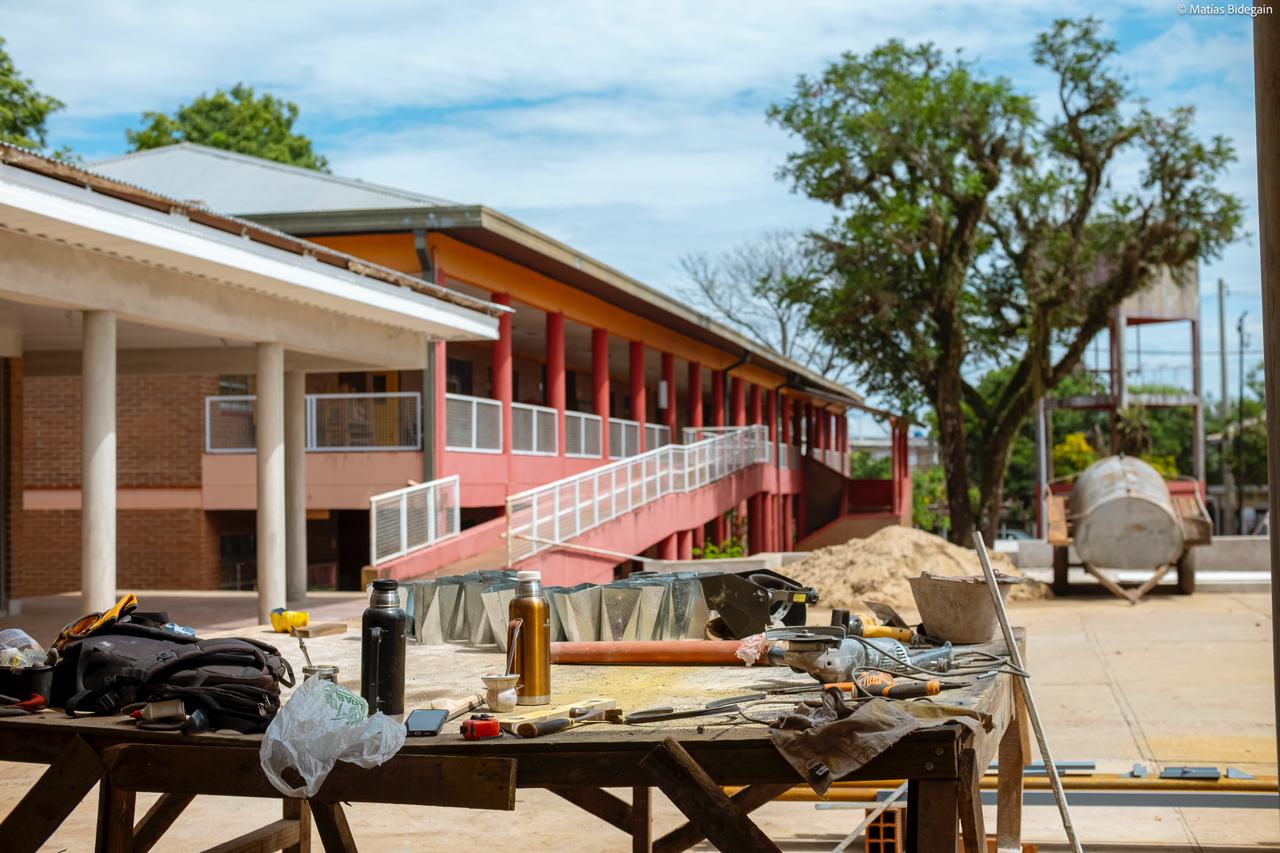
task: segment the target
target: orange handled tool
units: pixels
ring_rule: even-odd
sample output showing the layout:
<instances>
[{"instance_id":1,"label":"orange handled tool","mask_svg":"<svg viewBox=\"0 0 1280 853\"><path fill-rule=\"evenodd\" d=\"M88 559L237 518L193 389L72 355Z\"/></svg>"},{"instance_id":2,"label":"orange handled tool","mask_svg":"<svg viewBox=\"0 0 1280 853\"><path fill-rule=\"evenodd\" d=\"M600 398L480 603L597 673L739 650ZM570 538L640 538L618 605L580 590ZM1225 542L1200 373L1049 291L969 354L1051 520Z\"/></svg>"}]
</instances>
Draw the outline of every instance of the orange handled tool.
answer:
<instances>
[{"instance_id":1,"label":"orange handled tool","mask_svg":"<svg viewBox=\"0 0 1280 853\"><path fill-rule=\"evenodd\" d=\"M926 681L920 680L906 680L899 682L891 675L885 672L872 670L859 673L855 678L858 688L867 695L898 699L904 699L938 695L942 690L962 686L955 683L944 683L936 679Z\"/></svg>"}]
</instances>

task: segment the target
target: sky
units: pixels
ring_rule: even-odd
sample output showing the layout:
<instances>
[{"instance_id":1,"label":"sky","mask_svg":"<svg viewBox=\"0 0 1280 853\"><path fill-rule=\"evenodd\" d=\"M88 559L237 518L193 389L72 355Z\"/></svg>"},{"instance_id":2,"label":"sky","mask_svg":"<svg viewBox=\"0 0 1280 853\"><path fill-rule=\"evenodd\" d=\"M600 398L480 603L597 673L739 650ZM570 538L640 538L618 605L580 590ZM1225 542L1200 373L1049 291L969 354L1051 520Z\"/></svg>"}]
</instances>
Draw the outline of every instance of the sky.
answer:
<instances>
[{"instance_id":1,"label":"sky","mask_svg":"<svg viewBox=\"0 0 1280 853\"><path fill-rule=\"evenodd\" d=\"M279 2L64 2L47 4L0 0L0 36L21 72L68 106L49 122L51 146L69 146L89 161L126 152L124 128L138 126L144 110L170 111L200 94L243 82L293 101L302 109L296 129L310 136L335 173L497 208L651 285L670 291L684 284L677 261L688 252L720 250L771 230L822 227L830 211L796 194L774 176L794 142L764 120L768 105L788 96L799 74L815 74L845 51L863 52L892 37L959 51L989 73L1006 75L1050 113L1053 105L1051 80L1030 61L1030 43L1056 17L1096 14L1121 48L1120 65L1155 110L1195 105L1200 134L1230 137L1240 157L1222 184L1245 200L1247 231L1258 233L1250 18L1237 15L1195 15L1175 1L1015 3L1010 0L885 3L816 0L611 3L586 1L445 3L398 0ZM1227 281L1228 347L1235 353L1235 320L1246 311L1247 368L1262 361L1257 244L1247 238L1201 268L1205 387L1216 398L1219 387L1217 279ZM1183 325L1143 330L1142 381L1189 384L1189 333ZM1235 355L1230 356L1230 385L1236 387Z\"/></svg>"}]
</instances>

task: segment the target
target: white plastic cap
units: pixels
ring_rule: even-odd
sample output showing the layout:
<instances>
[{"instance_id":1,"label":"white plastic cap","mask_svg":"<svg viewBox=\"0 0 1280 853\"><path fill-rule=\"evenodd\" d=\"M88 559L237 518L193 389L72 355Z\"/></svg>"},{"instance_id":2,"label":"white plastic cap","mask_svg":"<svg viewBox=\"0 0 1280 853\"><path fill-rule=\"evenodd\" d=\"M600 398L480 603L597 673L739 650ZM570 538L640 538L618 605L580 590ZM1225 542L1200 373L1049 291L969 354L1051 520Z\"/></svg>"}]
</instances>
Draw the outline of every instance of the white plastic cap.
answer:
<instances>
[{"instance_id":1,"label":"white plastic cap","mask_svg":"<svg viewBox=\"0 0 1280 853\"><path fill-rule=\"evenodd\" d=\"M517 582L522 581L540 581L542 572L534 570L519 570L516 574L516 578Z\"/></svg>"}]
</instances>

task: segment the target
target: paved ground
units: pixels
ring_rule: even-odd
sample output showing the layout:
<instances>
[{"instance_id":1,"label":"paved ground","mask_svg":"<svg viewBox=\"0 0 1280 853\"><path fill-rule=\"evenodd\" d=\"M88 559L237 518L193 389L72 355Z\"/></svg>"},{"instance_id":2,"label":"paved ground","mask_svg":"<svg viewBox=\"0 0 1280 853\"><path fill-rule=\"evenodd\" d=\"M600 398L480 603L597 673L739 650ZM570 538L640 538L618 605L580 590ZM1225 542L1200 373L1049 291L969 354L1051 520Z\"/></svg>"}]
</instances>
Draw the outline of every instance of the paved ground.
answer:
<instances>
[{"instance_id":1,"label":"paved ground","mask_svg":"<svg viewBox=\"0 0 1280 853\"><path fill-rule=\"evenodd\" d=\"M1108 597L1088 596L1015 605L1013 621L1027 626L1033 687L1058 760L1096 760L1101 771L1125 771L1138 761L1153 767L1175 764L1231 766L1254 774L1276 774L1276 734L1273 721L1269 597L1265 592L1154 595L1138 608ZM623 835L548 793L521 791L515 814L361 805L348 811L355 834L367 849L394 850L449 849L464 845L491 847L517 838L522 848L555 851L627 850ZM1163 844L1168 849L1225 851L1280 848L1280 816L1275 811L1153 808L1078 808L1072 814L1090 850L1130 850L1134 844ZM761 826L787 850L829 850L862 817L861 809L819 809L812 803L774 803L758 811ZM195 802L166 838L165 849L201 849L278 816L277 808L265 802L210 799ZM146 609L167 609L174 619L212 633L252 625L254 598L238 594L149 593L141 597ZM20 624L44 642L77 613L78 598L63 596L25 602L22 616L0 619L0 627ZM92 846L95 805L90 797L49 843L47 850L89 850ZM40 768L0 763L0 813L5 813L35 779ZM1031 807L1025 814L1025 839L1053 844L1063 840L1053 807ZM319 595L311 608L316 619L357 616L363 605L361 595ZM679 823L678 812L658 795L655 812L659 832ZM140 796L139 808L145 809L153 798Z\"/></svg>"}]
</instances>

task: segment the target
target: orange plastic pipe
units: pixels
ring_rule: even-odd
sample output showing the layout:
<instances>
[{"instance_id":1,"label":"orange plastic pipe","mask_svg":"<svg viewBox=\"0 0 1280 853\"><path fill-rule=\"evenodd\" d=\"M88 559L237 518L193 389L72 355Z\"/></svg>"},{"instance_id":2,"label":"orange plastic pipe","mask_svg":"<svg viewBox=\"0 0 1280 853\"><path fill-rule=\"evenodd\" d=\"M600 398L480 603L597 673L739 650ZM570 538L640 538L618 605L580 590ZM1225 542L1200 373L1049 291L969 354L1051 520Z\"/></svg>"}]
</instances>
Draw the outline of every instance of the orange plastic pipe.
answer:
<instances>
[{"instance_id":1,"label":"orange plastic pipe","mask_svg":"<svg viewBox=\"0 0 1280 853\"><path fill-rule=\"evenodd\" d=\"M592 665L607 664L731 665L743 665L743 661L734 654L740 645L737 640L719 641L712 640L696 641L666 641L551 642L551 663Z\"/></svg>"}]
</instances>

